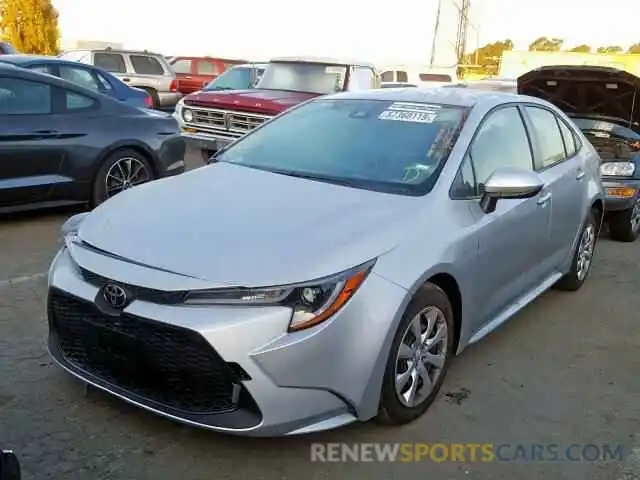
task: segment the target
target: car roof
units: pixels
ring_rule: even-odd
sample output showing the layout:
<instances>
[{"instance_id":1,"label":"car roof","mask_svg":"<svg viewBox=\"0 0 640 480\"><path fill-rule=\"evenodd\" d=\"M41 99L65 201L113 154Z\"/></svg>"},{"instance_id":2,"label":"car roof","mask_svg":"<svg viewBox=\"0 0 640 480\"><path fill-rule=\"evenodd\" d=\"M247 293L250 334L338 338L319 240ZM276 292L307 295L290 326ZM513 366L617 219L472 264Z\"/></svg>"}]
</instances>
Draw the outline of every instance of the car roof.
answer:
<instances>
[{"instance_id":1,"label":"car roof","mask_svg":"<svg viewBox=\"0 0 640 480\"><path fill-rule=\"evenodd\" d=\"M420 87L375 89L352 92L344 92L322 97L324 99L339 99L376 100L398 102L432 103L465 107L471 107L478 104L484 104L490 107L496 105L518 101L524 101L541 104L548 103L535 98L511 93L480 90L443 86L445 87Z\"/></svg>"},{"instance_id":2,"label":"car roof","mask_svg":"<svg viewBox=\"0 0 640 480\"><path fill-rule=\"evenodd\" d=\"M308 56L304 56L302 57L276 57L271 59L270 62L288 62L311 63L334 65L353 65L374 68L373 63L361 61L360 60L331 58Z\"/></svg>"}]
</instances>

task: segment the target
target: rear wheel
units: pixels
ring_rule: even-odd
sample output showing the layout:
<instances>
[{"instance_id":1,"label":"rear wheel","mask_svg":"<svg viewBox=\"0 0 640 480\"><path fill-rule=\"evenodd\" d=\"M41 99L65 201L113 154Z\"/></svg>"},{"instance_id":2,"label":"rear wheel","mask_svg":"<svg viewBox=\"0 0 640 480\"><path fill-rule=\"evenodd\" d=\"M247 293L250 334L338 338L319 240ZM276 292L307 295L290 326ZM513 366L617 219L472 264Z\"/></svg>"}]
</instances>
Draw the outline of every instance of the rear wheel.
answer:
<instances>
[{"instance_id":1,"label":"rear wheel","mask_svg":"<svg viewBox=\"0 0 640 480\"><path fill-rule=\"evenodd\" d=\"M640 233L640 196L639 194L634 203L633 207L623 211L609 213L608 224L611 238L617 241L628 242L634 242L638 237Z\"/></svg>"},{"instance_id":2,"label":"rear wheel","mask_svg":"<svg viewBox=\"0 0 640 480\"><path fill-rule=\"evenodd\" d=\"M575 291L579 289L585 281L590 271L598 235L598 227L593 212L590 212L582 228L578 242L573 255L570 271L557 282L554 287L560 290Z\"/></svg>"},{"instance_id":3,"label":"rear wheel","mask_svg":"<svg viewBox=\"0 0 640 480\"><path fill-rule=\"evenodd\" d=\"M452 307L446 294L436 285L427 282L411 301L396 332L387 363L382 387L378 421L388 424L401 424L410 422L421 416L435 399L444 380L455 346L455 330Z\"/></svg>"},{"instance_id":4,"label":"rear wheel","mask_svg":"<svg viewBox=\"0 0 640 480\"><path fill-rule=\"evenodd\" d=\"M96 177L93 190L92 206L96 206L115 195L123 191L154 179L154 174L152 166L146 158L136 151L129 149L118 149L109 155L102 165Z\"/></svg>"}]
</instances>

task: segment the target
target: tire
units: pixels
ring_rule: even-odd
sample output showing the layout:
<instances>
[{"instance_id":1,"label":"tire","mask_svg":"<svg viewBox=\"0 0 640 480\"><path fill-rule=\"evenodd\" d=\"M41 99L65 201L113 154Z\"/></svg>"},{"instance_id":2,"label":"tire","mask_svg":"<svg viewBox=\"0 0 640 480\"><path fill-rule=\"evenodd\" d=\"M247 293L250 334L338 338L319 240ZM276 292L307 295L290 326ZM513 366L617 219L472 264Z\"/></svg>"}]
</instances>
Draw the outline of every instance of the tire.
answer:
<instances>
[{"instance_id":1,"label":"tire","mask_svg":"<svg viewBox=\"0 0 640 480\"><path fill-rule=\"evenodd\" d=\"M398 425L410 422L420 417L425 412L435 399L445 378L451 359L454 355L456 340L456 332L453 311L449 299L442 289L432 283L426 283L416 294L407 307L393 340L386 367L382 385L379 411L376 419L380 423L390 425ZM404 373L411 371L410 362L415 365L426 365L422 362L416 362L415 357L409 361L400 360L399 355L402 344L406 346L414 337L411 332L415 320L422 313L439 316L436 322L436 330L445 327L446 337L427 349L442 358L441 368L436 369L433 364L429 364L431 387L420 393L420 388L424 387L424 382L409 374L407 383L400 390L396 390L396 378L397 372ZM402 392L409 392L415 381L420 395L415 404L409 405L401 400ZM438 374L434 382L433 374Z\"/></svg>"},{"instance_id":2,"label":"tire","mask_svg":"<svg viewBox=\"0 0 640 480\"><path fill-rule=\"evenodd\" d=\"M101 166L95 178L91 201L91 206L95 207L109 198L121 191L146 182L154 180L155 176L151 163L142 155L133 149L123 148L114 151L107 157ZM129 161L132 166L130 174L138 173L134 178L130 180L126 186L120 189L115 188L110 193L107 189L107 176L110 175L110 181L113 185L117 185L117 178L121 172L112 168L119 168L115 165L120 163L126 174L129 163ZM144 170L137 170L141 168Z\"/></svg>"},{"instance_id":3,"label":"tire","mask_svg":"<svg viewBox=\"0 0 640 480\"><path fill-rule=\"evenodd\" d=\"M157 91L151 88L143 88L149 95L151 97L151 101L152 103L151 108L156 109L160 108L160 104L159 97Z\"/></svg>"},{"instance_id":4,"label":"tire","mask_svg":"<svg viewBox=\"0 0 640 480\"><path fill-rule=\"evenodd\" d=\"M613 240L624 242L634 242L638 237L640 233L640 195L635 200L633 207L619 212L610 212L609 215L608 224L610 235Z\"/></svg>"},{"instance_id":5,"label":"tire","mask_svg":"<svg viewBox=\"0 0 640 480\"><path fill-rule=\"evenodd\" d=\"M578 242L574 251L569 272L562 277L553 287L559 290L570 291L576 291L581 288L589 275L597 242L598 230L598 225L595 219L593 212L590 212L587 217L580 232Z\"/></svg>"}]
</instances>

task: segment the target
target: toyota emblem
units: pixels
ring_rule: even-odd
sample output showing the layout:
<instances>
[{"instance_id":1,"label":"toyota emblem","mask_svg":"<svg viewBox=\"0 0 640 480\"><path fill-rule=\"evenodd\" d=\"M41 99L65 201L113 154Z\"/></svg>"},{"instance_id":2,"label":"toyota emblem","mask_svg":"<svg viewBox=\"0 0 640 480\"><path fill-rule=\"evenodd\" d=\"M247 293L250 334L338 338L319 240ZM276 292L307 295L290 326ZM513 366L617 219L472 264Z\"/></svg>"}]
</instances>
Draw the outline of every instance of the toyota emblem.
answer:
<instances>
[{"instance_id":1,"label":"toyota emblem","mask_svg":"<svg viewBox=\"0 0 640 480\"><path fill-rule=\"evenodd\" d=\"M126 291L121 287L117 285L113 284L106 284L103 289L103 296L108 305L115 309L120 309L126 306L127 300L128 300Z\"/></svg>"}]
</instances>

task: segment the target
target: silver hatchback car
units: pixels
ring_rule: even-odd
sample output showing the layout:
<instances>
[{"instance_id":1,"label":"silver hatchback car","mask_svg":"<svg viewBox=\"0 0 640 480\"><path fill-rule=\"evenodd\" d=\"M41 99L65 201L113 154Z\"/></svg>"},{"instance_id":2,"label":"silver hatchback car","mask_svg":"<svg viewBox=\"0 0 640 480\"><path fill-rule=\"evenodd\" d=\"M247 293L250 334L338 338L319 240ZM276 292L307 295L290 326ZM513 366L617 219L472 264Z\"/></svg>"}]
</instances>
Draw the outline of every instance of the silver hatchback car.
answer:
<instances>
[{"instance_id":1,"label":"silver hatchback car","mask_svg":"<svg viewBox=\"0 0 640 480\"><path fill-rule=\"evenodd\" d=\"M588 277L603 213L603 191L599 176L599 159L592 146L563 113L545 101L513 94L450 88L367 91L327 96L305 103L264 124L217 155L217 162L174 178L152 182L117 195L90 213L73 217L63 226L64 244L50 268L48 307L50 353L59 365L82 380L134 404L173 419L222 432L260 436L308 433L375 418L397 425L418 418L435 399L453 356L492 331L552 286L576 291Z\"/></svg>"}]
</instances>

